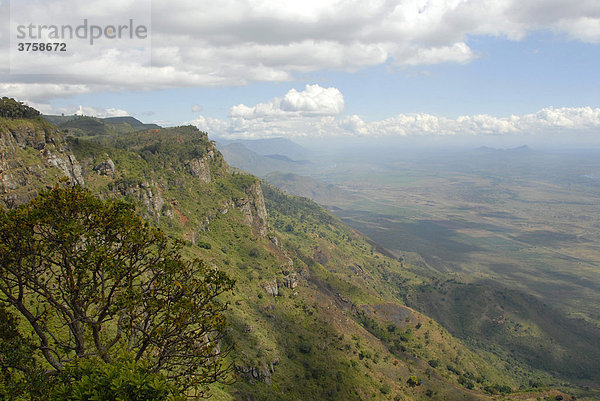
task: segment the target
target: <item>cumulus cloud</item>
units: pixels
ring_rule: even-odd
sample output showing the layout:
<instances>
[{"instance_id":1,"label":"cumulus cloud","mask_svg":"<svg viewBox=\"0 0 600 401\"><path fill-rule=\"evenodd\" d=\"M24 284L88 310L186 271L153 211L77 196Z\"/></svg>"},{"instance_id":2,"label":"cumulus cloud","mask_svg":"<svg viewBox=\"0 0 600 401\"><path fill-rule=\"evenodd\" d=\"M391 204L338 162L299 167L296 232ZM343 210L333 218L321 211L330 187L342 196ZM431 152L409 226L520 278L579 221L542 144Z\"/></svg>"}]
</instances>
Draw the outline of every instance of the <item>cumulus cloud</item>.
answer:
<instances>
[{"instance_id":1,"label":"cumulus cloud","mask_svg":"<svg viewBox=\"0 0 600 401\"><path fill-rule=\"evenodd\" d=\"M307 85L305 90L300 92L292 89L283 97L253 106L238 105L231 108L229 119L223 120L201 116L190 122L202 130L221 137L251 139L269 137L325 137L358 136L383 137L398 136L429 136L534 135L569 133L597 133L600 129L600 108L583 107L545 108L536 113L519 116L496 117L486 114L460 116L456 118L450 118L423 113L403 114L377 121L366 122L358 115L340 116L344 106L342 94L335 88L323 88L317 85Z\"/></svg>"},{"instance_id":2,"label":"cumulus cloud","mask_svg":"<svg viewBox=\"0 0 600 401\"><path fill-rule=\"evenodd\" d=\"M38 110L43 114L50 115L60 115L58 114L88 116L101 118L130 116L131 114L125 110L113 108L100 108L80 105L75 107L61 107L55 108L46 103L40 103L29 101L25 101L26 104Z\"/></svg>"},{"instance_id":3,"label":"cumulus cloud","mask_svg":"<svg viewBox=\"0 0 600 401\"><path fill-rule=\"evenodd\" d=\"M81 106L80 104L74 112L72 109L58 109L61 113L70 114L89 116L101 118L114 117L119 117L130 116L130 113L124 110L113 108L106 108L108 109L101 108L97 108L86 106Z\"/></svg>"},{"instance_id":4,"label":"cumulus cloud","mask_svg":"<svg viewBox=\"0 0 600 401\"><path fill-rule=\"evenodd\" d=\"M391 61L399 65L423 65L449 62L466 63L478 57L466 40L471 36L484 35L501 36L518 41L529 33L540 30L549 31L583 42L600 43L600 9L596 0L446 0L383 0L313 1L226 0L218 2L202 0L173 0L168 2L154 2L152 6L152 65L147 63L147 54L135 47L104 48L89 46L59 58L37 58L36 63L55 74L34 76L10 75L6 69L0 76L2 92L33 101L46 101L53 98L99 90L152 89L180 86L241 85L257 81L290 81L298 74L326 69L353 71ZM138 17L148 11L147 1L108 2L100 0L20 0L19 4L32 3L30 18L47 23L79 23L83 17L101 21L110 21L117 16ZM2 45L0 51L3 59L7 61L6 46Z\"/></svg>"},{"instance_id":5,"label":"cumulus cloud","mask_svg":"<svg viewBox=\"0 0 600 401\"><path fill-rule=\"evenodd\" d=\"M336 88L324 88L316 84L314 85L306 85L305 90L298 92L295 88L288 91L283 98L276 98L267 103L260 103L254 106L250 107L243 104L233 106L230 111L230 117L235 118L253 119L267 117L282 117L289 118L292 116L317 116L336 115L342 112L344 108L344 98L340 91Z\"/></svg>"},{"instance_id":6,"label":"cumulus cloud","mask_svg":"<svg viewBox=\"0 0 600 401\"><path fill-rule=\"evenodd\" d=\"M461 116L453 119L426 114L400 114L394 117L378 121L367 123L354 116L353 125L349 127L345 121L341 121L338 125L344 130L340 133L355 135L390 136L431 135L501 135L510 134L521 135L528 134L541 135L549 133L590 133L597 132L600 128L600 108L583 107L573 108L557 108L549 107L541 110L536 113L519 116L497 117L485 114ZM347 128L359 127L352 129Z\"/></svg>"},{"instance_id":7,"label":"cumulus cloud","mask_svg":"<svg viewBox=\"0 0 600 401\"><path fill-rule=\"evenodd\" d=\"M95 86L84 84L50 83L33 83L27 82L17 83L13 82L11 83L0 83L0 93L4 96L13 97L22 100L33 102L39 102L53 98L60 97L83 94L91 92Z\"/></svg>"}]
</instances>

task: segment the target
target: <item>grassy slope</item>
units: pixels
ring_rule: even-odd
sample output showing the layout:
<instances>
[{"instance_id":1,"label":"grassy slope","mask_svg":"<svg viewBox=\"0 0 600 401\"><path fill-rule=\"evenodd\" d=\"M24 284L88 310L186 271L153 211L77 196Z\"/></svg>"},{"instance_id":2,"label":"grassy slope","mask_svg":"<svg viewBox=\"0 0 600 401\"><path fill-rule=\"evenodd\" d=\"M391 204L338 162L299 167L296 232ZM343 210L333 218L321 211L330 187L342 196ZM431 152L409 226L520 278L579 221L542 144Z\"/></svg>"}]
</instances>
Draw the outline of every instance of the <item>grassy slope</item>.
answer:
<instances>
[{"instance_id":1,"label":"grassy slope","mask_svg":"<svg viewBox=\"0 0 600 401\"><path fill-rule=\"evenodd\" d=\"M171 235L189 240L185 252L226 270L237 279L236 291L231 296L231 329L229 340L236 348L230 359L236 365L237 383L225 388L215 387L215 398L220 400L239 399L317 400L390 399L489 399L482 389L496 385L527 388L530 378L543 382L549 378L512 362L507 364L491 353L475 353L431 319L403 305L403 299L412 287L425 284L423 279L409 272L402 262L386 257L373 248L372 244L311 201L288 196L263 183L263 187L269 218L268 237L258 237L235 202L250 197L249 192L256 180L252 175L231 175L220 154L216 153L210 164L212 182L205 183L186 172L185 162L208 154L214 148L205 135L189 126L152 133L138 133L95 141L75 138L68 143L83 166L87 187L104 196L124 196L137 204L141 212L154 219ZM101 176L90 169L108 156L116 163L115 176ZM151 193L165 201L159 213L146 213L142 193ZM273 298L265 290L265 285L277 282L280 294ZM299 286L291 288L283 286L284 278L296 275ZM409 386L407 379L416 375L423 383L419 386ZM46 175L46 182L53 182L53 176Z\"/></svg>"},{"instance_id":2,"label":"grassy slope","mask_svg":"<svg viewBox=\"0 0 600 401\"><path fill-rule=\"evenodd\" d=\"M392 171L362 182L354 175L346 177L346 182L364 191L356 195L366 200L357 207L370 212L352 212L354 205L347 205L341 215L350 224L376 239L383 245L402 255L401 249L412 249L423 255L415 258L408 268L423 277L430 276L429 285L413 288L412 295L405 300L409 305L433 317L457 336L477 347L494 351L555 374L560 382L567 381L598 389L600 381L600 331L597 326L597 276L595 242L584 239L598 231L593 228L597 206L595 189L589 186L583 191L576 191L531 180L516 184L506 177L478 178L472 175L463 177L450 171L441 176L416 172ZM456 278L467 285L448 280L448 276ZM570 210L567 215L560 210Z\"/></svg>"}]
</instances>

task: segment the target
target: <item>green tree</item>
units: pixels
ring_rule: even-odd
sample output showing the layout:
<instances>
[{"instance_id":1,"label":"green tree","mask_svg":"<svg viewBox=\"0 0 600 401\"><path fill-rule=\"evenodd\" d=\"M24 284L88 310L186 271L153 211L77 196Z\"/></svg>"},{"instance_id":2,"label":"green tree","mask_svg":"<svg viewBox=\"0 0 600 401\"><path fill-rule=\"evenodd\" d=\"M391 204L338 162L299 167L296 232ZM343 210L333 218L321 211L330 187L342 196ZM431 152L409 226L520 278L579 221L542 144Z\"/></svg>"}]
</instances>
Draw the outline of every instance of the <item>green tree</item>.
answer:
<instances>
[{"instance_id":1,"label":"green tree","mask_svg":"<svg viewBox=\"0 0 600 401\"><path fill-rule=\"evenodd\" d=\"M20 118L34 118L40 115L40 112L35 109L15 100L15 99L6 97L2 97L0 100L0 117L5 118L15 119Z\"/></svg>"},{"instance_id":2,"label":"green tree","mask_svg":"<svg viewBox=\"0 0 600 401\"><path fill-rule=\"evenodd\" d=\"M84 359L75 364L68 364L64 370L56 379L44 399L55 401L111 401L115 400L124 401L183 401L184 397L174 386L167 382L163 374L153 372L142 363L136 362L126 357L109 364L99 361L92 361Z\"/></svg>"},{"instance_id":3,"label":"green tree","mask_svg":"<svg viewBox=\"0 0 600 401\"><path fill-rule=\"evenodd\" d=\"M421 380L416 376L410 376L408 380L407 379L407 384L409 384L409 386L413 387L421 385Z\"/></svg>"},{"instance_id":4,"label":"green tree","mask_svg":"<svg viewBox=\"0 0 600 401\"><path fill-rule=\"evenodd\" d=\"M199 396L205 395L206 385L226 378L228 370L221 358L226 351L221 345L226 325L223 313L228 307L218 299L221 294L232 289L234 282L220 271L208 267L198 259L187 261L181 257L181 243L170 239L159 229L151 226L136 215L133 205L117 200L101 200L79 186L57 187L42 193L30 202L13 210L0 209L0 302L10 305L27 321L37 340L36 347L55 372L63 372L66 365L83 358L96 358L110 365L124 350L131 353L135 362L143 362L149 371L162 374L188 393Z\"/></svg>"},{"instance_id":5,"label":"green tree","mask_svg":"<svg viewBox=\"0 0 600 401\"><path fill-rule=\"evenodd\" d=\"M0 399L26 399L30 398L39 399L43 397L42 389L47 387L47 383L44 370L34 359L33 354L35 347L32 342L21 333L18 329L18 322L16 318L3 307L0 306Z\"/></svg>"}]
</instances>

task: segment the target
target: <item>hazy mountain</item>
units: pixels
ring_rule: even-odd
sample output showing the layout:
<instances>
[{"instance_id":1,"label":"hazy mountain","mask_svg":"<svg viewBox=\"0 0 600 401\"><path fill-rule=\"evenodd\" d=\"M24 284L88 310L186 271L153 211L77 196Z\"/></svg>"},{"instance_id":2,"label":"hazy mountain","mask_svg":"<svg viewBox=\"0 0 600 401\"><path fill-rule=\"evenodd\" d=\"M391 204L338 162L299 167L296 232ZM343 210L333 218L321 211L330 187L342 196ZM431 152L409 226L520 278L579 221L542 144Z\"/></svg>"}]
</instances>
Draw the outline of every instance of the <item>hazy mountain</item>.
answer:
<instances>
[{"instance_id":1,"label":"hazy mountain","mask_svg":"<svg viewBox=\"0 0 600 401\"><path fill-rule=\"evenodd\" d=\"M272 138L249 140L239 139L233 140L229 140L218 138L214 138L216 140L224 145L235 143L244 145L248 149L260 155L282 155L294 160L302 160L307 158L309 154L309 151L300 145L286 138Z\"/></svg>"},{"instance_id":2,"label":"hazy mountain","mask_svg":"<svg viewBox=\"0 0 600 401\"><path fill-rule=\"evenodd\" d=\"M480 152L491 153L528 153L533 152L533 148L532 150L528 145L521 145L521 146L510 148L497 148L485 146L482 146L476 149L476 150Z\"/></svg>"},{"instance_id":3,"label":"hazy mountain","mask_svg":"<svg viewBox=\"0 0 600 401\"><path fill-rule=\"evenodd\" d=\"M261 177L272 172L289 172L296 171L301 167L310 164L310 162L292 159L287 156L279 154L272 154L262 155L251 150L244 144L240 142L235 142L225 145L217 141L217 146L222 153L228 163L233 166Z\"/></svg>"}]
</instances>

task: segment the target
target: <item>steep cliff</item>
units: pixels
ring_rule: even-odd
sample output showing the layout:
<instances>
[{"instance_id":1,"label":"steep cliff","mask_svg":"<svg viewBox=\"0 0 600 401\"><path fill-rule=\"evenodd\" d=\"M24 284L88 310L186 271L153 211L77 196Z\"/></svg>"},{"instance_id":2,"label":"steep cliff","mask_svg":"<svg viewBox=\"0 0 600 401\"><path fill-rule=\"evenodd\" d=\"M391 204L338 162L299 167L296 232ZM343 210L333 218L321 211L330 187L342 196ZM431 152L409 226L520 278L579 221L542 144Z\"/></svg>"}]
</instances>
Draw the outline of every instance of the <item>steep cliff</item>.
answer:
<instances>
[{"instance_id":1,"label":"steep cliff","mask_svg":"<svg viewBox=\"0 0 600 401\"><path fill-rule=\"evenodd\" d=\"M61 132L55 127L40 118L17 120L0 119L0 194L9 202L21 203L32 198L45 183L53 181L62 176L66 177L72 182L81 185L85 184L82 174L81 166L67 145Z\"/></svg>"}]
</instances>

